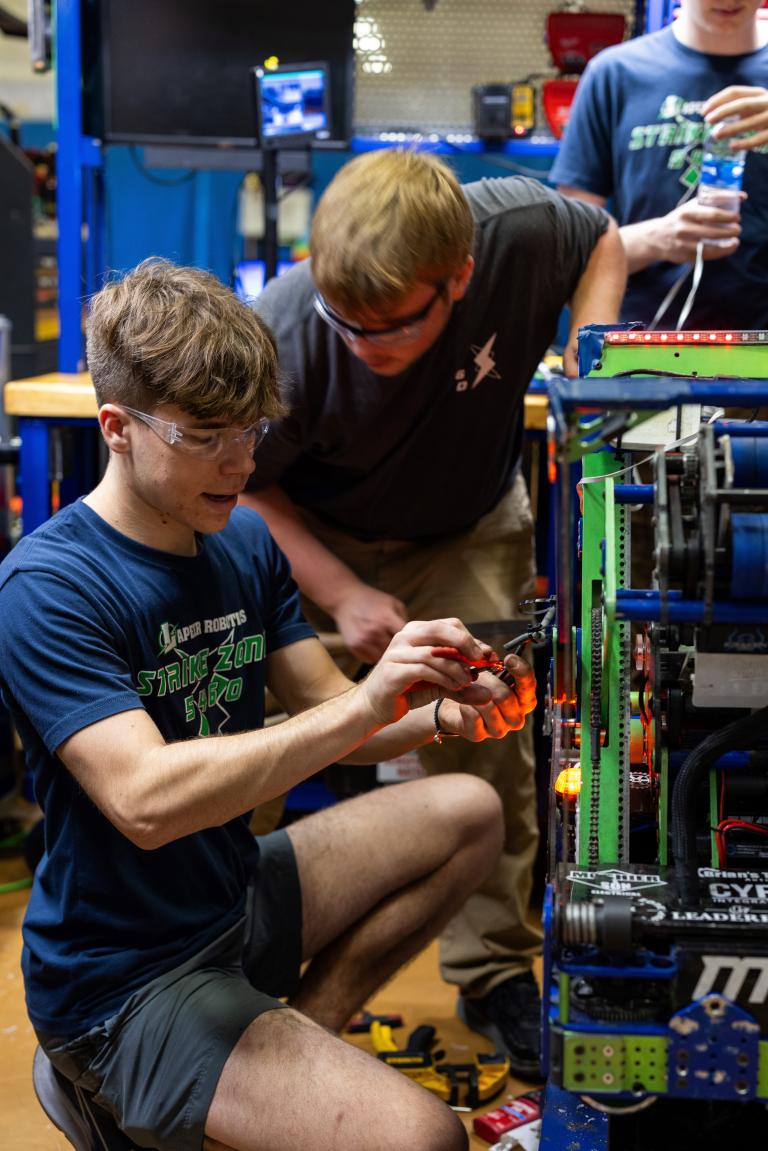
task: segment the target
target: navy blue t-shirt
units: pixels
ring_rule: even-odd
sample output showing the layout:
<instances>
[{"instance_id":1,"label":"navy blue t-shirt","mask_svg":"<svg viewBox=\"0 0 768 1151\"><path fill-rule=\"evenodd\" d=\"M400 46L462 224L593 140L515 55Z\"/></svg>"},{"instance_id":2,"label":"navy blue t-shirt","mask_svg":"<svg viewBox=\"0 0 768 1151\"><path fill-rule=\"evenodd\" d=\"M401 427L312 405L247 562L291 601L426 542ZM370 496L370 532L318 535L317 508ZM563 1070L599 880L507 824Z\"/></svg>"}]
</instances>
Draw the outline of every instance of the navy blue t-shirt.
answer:
<instances>
[{"instance_id":1,"label":"navy blue t-shirt","mask_svg":"<svg viewBox=\"0 0 768 1151\"><path fill-rule=\"evenodd\" d=\"M24 925L23 966L30 1019L39 1031L73 1037L111 1015L133 990L182 962L230 927L243 912L245 886L258 857L246 815L179 839L153 851L139 850L102 815L54 753L65 739L85 727L122 711L145 708L167 741L251 730L263 725L266 654L314 634L302 618L289 566L257 513L237 508L223 532L200 537L197 556L183 557L148 548L114 530L82 501L67 507L16 546L0 567L0 693L20 733L45 821L45 853L38 867Z\"/></svg>"},{"instance_id":2,"label":"navy blue t-shirt","mask_svg":"<svg viewBox=\"0 0 768 1151\"><path fill-rule=\"evenodd\" d=\"M555 184L575 187L611 199L613 211L621 226L665 215L699 183L701 143L708 131L700 113L704 102L729 84L768 87L768 47L740 56L709 55L684 46L669 28L602 51L589 65L579 84L567 130L548 179ZM733 255L705 263L695 302L685 327L768 328L768 147L747 153L743 186L749 197L743 204L741 244ZM630 276L621 318L649 323L683 266L661 261ZM658 326L673 327L690 285L689 279Z\"/></svg>"}]
</instances>

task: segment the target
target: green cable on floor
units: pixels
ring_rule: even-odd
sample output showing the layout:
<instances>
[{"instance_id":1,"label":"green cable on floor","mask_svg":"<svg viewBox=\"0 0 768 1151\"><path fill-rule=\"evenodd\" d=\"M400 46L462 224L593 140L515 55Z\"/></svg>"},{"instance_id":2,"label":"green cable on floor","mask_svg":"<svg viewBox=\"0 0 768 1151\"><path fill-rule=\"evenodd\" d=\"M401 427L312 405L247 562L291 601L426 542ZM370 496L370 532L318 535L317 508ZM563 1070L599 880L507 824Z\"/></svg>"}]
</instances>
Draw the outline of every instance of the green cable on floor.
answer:
<instances>
[{"instance_id":1,"label":"green cable on floor","mask_svg":"<svg viewBox=\"0 0 768 1151\"><path fill-rule=\"evenodd\" d=\"M21 847L27 838L28 831L24 830L12 834L0 840L0 852L12 850L17 847ZM32 885L32 877L28 876L21 879L4 883L0 883L0 895L25 889Z\"/></svg>"},{"instance_id":2,"label":"green cable on floor","mask_svg":"<svg viewBox=\"0 0 768 1151\"><path fill-rule=\"evenodd\" d=\"M0 884L0 895L13 892L18 891L31 886L33 881L31 875L22 879L6 883Z\"/></svg>"},{"instance_id":3,"label":"green cable on floor","mask_svg":"<svg viewBox=\"0 0 768 1151\"><path fill-rule=\"evenodd\" d=\"M21 831L6 838L0 840L0 851L11 849L23 844L27 836L27 831Z\"/></svg>"}]
</instances>

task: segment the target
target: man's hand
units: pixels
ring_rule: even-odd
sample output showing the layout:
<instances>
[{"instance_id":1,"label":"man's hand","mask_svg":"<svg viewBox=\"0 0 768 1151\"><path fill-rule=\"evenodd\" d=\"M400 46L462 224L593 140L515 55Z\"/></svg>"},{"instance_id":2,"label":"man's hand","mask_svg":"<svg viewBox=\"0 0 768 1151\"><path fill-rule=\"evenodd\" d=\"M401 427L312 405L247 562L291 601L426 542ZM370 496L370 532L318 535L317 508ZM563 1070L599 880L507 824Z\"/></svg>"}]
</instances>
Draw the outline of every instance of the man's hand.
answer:
<instances>
[{"instance_id":1,"label":"man's hand","mask_svg":"<svg viewBox=\"0 0 768 1151\"><path fill-rule=\"evenodd\" d=\"M361 582L355 591L346 593L333 615L337 628L350 652L363 663L372 664L380 659L391 640L407 621L407 610L400 600Z\"/></svg>"},{"instance_id":2,"label":"man's hand","mask_svg":"<svg viewBox=\"0 0 768 1151\"><path fill-rule=\"evenodd\" d=\"M732 85L715 94L704 104L703 113L705 120L712 125L719 125L715 134L717 138L731 140L733 150L752 149L768 143L768 88ZM722 124L725 119L732 119L734 123Z\"/></svg>"},{"instance_id":3,"label":"man's hand","mask_svg":"<svg viewBox=\"0 0 768 1151\"><path fill-rule=\"evenodd\" d=\"M696 258L698 242L703 242L702 256L705 261L719 259L732 255L738 247L741 228L738 214L703 204L692 198L664 215L622 226L621 231L622 241L627 253L630 273L634 273L662 261L678 264L693 262ZM729 240L727 246L716 246L705 242L709 240ZM742 201L746 194L740 193Z\"/></svg>"},{"instance_id":4,"label":"man's hand","mask_svg":"<svg viewBox=\"0 0 768 1151\"><path fill-rule=\"evenodd\" d=\"M536 683L534 673L528 664L518 656L510 654L504 660L507 682L487 672L482 672L477 682L489 690L491 698L485 703L469 704L462 701L445 700L440 709L440 728L448 733L459 735L472 742L480 742L486 739L501 739L510 731L520 730L524 725L526 716L536 707Z\"/></svg>"},{"instance_id":5,"label":"man's hand","mask_svg":"<svg viewBox=\"0 0 768 1151\"><path fill-rule=\"evenodd\" d=\"M563 371L566 377L573 379L578 378L579 373L578 368L578 331L576 330L571 332L570 338L563 349Z\"/></svg>"},{"instance_id":6,"label":"man's hand","mask_svg":"<svg viewBox=\"0 0 768 1151\"><path fill-rule=\"evenodd\" d=\"M379 724L385 725L402 718L410 709L420 707L442 696L461 699L472 707L488 705L503 695L493 677L483 673L483 682L475 682L470 666L457 659L435 653L433 649L454 648L470 661L491 658L494 654L489 645L475 639L458 619L449 618L435 621L410 621L395 635L380 660L360 686ZM493 688L485 682L489 679L493 682Z\"/></svg>"},{"instance_id":7,"label":"man's hand","mask_svg":"<svg viewBox=\"0 0 768 1151\"><path fill-rule=\"evenodd\" d=\"M296 505L277 483L255 492L245 492L240 501L260 513L267 522L274 537L290 560L294 577L303 594L333 619L348 649L355 658L370 665L379 659L394 634L401 628L408 618L405 606L397 599L362 582L355 573L319 540L308 527Z\"/></svg>"},{"instance_id":8,"label":"man's hand","mask_svg":"<svg viewBox=\"0 0 768 1151\"><path fill-rule=\"evenodd\" d=\"M707 260L718 259L731 255L739 245L741 227L739 214L699 203L695 198L680 205L665 216L653 221L656 226L655 239L658 249L658 259L678 264L695 261L698 242L704 242L703 258ZM717 247L706 243L707 240L729 240L729 247ZM741 192L741 200L747 197Z\"/></svg>"}]
</instances>

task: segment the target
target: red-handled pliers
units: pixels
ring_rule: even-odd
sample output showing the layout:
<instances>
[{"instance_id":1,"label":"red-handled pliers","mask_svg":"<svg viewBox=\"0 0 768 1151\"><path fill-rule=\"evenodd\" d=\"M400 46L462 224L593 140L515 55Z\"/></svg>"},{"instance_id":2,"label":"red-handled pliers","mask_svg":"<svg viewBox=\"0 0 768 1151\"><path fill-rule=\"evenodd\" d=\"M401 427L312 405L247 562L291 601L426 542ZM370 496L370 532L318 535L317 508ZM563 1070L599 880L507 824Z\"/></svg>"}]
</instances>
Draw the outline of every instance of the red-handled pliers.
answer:
<instances>
[{"instance_id":1,"label":"red-handled pliers","mask_svg":"<svg viewBox=\"0 0 768 1151\"><path fill-rule=\"evenodd\" d=\"M502 674L505 670L504 661L496 659L471 659L465 656L454 647L432 647L431 654L436 657L450 658L467 665L472 672L478 673L482 670L488 670L497 675Z\"/></svg>"}]
</instances>

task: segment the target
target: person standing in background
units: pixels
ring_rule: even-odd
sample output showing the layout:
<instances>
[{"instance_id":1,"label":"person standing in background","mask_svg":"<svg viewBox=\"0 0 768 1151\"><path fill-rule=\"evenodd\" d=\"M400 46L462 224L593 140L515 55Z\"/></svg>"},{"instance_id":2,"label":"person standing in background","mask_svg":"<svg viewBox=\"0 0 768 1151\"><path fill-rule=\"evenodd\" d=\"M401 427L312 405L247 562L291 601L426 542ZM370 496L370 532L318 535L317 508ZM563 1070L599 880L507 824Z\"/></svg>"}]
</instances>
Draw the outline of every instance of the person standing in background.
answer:
<instances>
[{"instance_id":1,"label":"person standing in background","mask_svg":"<svg viewBox=\"0 0 768 1151\"><path fill-rule=\"evenodd\" d=\"M319 201L312 226L311 259L268 284L255 305L276 336L289 415L273 424L256 454L257 472L242 499L261 512L290 561L309 617L317 628L338 630L355 659L374 662L404 621L448 612L478 623L516 617L518 600L534 593L533 520L520 465L525 391L555 334L562 308L571 305L571 328L565 359L568 374L576 375L576 333L581 323L615 321L625 282L624 258L615 225L604 211L560 197L538 181L518 177L486 180L461 187L449 167L431 155L399 149L362 154L340 170ZM538 1075L540 1000L530 964L542 937L526 920L538 835L531 723L510 739L501 754L466 755L455 740L420 750L428 773L468 771L493 783L502 798L506 829L504 853L491 878L452 920L440 938L443 977L459 986L459 1016L508 1053L516 1074ZM488 637L499 649L509 633Z\"/></svg>"},{"instance_id":2,"label":"person standing in background","mask_svg":"<svg viewBox=\"0 0 768 1151\"><path fill-rule=\"evenodd\" d=\"M600 206L610 200L627 254L630 275L621 319L652 324L670 289L696 258L699 243L704 267L685 327L768 328L768 66L768 21L758 19L759 0L682 0L678 20L662 30L602 51L588 66L580 82L565 135L549 177L561 193ZM702 143L711 131L747 150L741 214L701 204L696 199ZM660 327L672 327L679 309L670 305L658 319ZM726 240L725 246L706 242Z\"/></svg>"}]
</instances>

